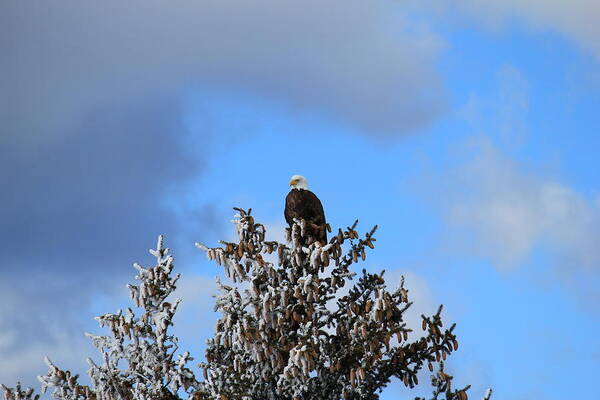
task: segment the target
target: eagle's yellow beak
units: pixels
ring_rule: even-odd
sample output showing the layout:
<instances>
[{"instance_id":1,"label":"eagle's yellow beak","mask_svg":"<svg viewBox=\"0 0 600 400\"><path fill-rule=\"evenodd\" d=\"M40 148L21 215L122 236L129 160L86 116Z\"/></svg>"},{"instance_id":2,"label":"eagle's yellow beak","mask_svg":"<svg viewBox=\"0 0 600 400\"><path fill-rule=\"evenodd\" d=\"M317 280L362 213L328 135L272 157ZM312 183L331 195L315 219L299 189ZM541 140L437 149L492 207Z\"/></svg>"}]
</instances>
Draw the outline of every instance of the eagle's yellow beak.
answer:
<instances>
[{"instance_id":1,"label":"eagle's yellow beak","mask_svg":"<svg viewBox=\"0 0 600 400\"><path fill-rule=\"evenodd\" d=\"M290 180L289 185L292 186L296 183L296 180Z\"/></svg>"}]
</instances>

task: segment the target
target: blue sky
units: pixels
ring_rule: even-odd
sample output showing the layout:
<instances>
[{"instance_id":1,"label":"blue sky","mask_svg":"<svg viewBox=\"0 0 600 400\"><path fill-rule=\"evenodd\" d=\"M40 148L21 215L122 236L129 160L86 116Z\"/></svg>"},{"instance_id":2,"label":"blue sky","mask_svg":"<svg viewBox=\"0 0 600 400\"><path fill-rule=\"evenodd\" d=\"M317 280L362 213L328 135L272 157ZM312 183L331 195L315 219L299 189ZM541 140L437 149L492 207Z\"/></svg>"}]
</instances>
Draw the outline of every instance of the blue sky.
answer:
<instances>
[{"instance_id":1,"label":"blue sky","mask_svg":"<svg viewBox=\"0 0 600 400\"><path fill-rule=\"evenodd\" d=\"M600 30L593 21L600 11L592 2L513 2L461 0L451 7L448 2L307 2L303 4L257 0L249 3L137 2L84 5L72 0L53 6L7 1L0 8L0 75L2 131L0 147L4 192L0 195L3 263L0 299L8 306L0 312L0 383L11 384L17 379L37 387L34 376L44 372L42 356L83 373L87 356L96 354L81 333L98 330L92 316L128 305L125 284L133 278L132 262L151 262L146 251L163 232L183 274L180 291L184 300L176 331L198 359L215 320L210 304L216 270L192 247L195 240L210 244L232 235L231 206L251 207L276 236L283 228L283 203L290 175L301 173L322 201L331 226L346 226L358 217L364 230L378 223L378 246L364 265L371 270L387 269L391 286L404 274L416 304L410 321L444 303L446 321L457 321L460 348L447 366L458 382L473 384L471 398L479 398L490 385L498 399L560 399L593 396L594 371L600 366L599 320L600 285L600 181L597 155L600 150ZM381 398L411 398L428 392L410 392L393 383Z\"/></svg>"}]
</instances>

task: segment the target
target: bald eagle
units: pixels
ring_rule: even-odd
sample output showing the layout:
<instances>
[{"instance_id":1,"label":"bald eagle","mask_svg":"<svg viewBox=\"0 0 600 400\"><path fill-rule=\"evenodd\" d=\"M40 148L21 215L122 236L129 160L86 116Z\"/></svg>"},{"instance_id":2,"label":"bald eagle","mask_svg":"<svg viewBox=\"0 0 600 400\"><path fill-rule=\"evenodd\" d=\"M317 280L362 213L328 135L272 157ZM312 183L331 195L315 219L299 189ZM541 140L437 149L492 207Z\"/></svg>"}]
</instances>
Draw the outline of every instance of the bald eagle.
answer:
<instances>
[{"instance_id":1,"label":"bald eagle","mask_svg":"<svg viewBox=\"0 0 600 400\"><path fill-rule=\"evenodd\" d=\"M318 197L312 192L308 190L308 184L306 178L299 175L295 175L291 177L289 184L292 188L286 197L285 212L284 210L285 219L291 228L295 219L301 219L305 220L307 224L306 235L310 236L317 240L324 245L327 241L326 228L325 230L326 220L322 204Z\"/></svg>"}]
</instances>

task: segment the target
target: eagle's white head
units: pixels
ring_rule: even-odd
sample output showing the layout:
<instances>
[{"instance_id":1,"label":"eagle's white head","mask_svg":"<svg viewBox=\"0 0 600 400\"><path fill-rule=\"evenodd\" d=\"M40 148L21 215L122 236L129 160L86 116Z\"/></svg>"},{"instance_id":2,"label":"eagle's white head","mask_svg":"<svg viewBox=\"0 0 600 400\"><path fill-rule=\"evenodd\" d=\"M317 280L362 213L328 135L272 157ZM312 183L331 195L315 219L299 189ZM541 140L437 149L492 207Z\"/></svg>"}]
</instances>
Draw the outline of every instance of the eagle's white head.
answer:
<instances>
[{"instance_id":1,"label":"eagle's white head","mask_svg":"<svg viewBox=\"0 0 600 400\"><path fill-rule=\"evenodd\" d=\"M289 184L292 188L293 189L301 189L308 190L308 183L305 177L304 177L300 175L293 175L290 180Z\"/></svg>"}]
</instances>

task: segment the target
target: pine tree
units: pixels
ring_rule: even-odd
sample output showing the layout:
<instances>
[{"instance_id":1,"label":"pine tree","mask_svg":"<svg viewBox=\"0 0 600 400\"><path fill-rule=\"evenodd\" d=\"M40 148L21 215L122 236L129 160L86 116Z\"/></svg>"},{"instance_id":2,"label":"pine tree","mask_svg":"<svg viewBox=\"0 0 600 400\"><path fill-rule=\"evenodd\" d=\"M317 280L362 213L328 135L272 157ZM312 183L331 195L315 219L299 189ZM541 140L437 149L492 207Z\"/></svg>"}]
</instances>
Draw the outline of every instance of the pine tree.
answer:
<instances>
[{"instance_id":1,"label":"pine tree","mask_svg":"<svg viewBox=\"0 0 600 400\"><path fill-rule=\"evenodd\" d=\"M60 400L180 399L186 397L193 400L231 400L378 399L380 391L395 377L411 388L419 384L417 374L426 365L432 373L437 363L438 369L432 376L433 400L466 400L468 387L452 389L452 377L443 370L444 360L459 347L453 325L444 329L441 317L442 305L433 316L422 316L423 337L410 341L412 331L404 321L404 314L411 304L403 279L395 290L388 291L383 273L369 273L364 268L349 291L342 290L359 274L351 270L352 265L366 259L367 249L374 249L376 226L361 238L356 230L357 222L336 234L324 245L308 236L305 221L297 221L287 232L288 243L266 241L266 227L254 220L250 210L236 209L235 224L239 241L233 242L221 241L222 246L210 248L198 243L197 247L224 269L229 285L218 280L219 291L214 309L222 314L216 325L215 337L207 340L206 361L200 364L204 379L197 378L187 364L193 360L189 352L179 353L177 337L169 331L180 300L167 300L175 289L179 274L173 275L174 262L160 236L156 249L150 251L156 258L156 265L148 269L136 264L138 285L128 285L132 301L144 311L138 318L132 309L97 317L99 324L110 329L110 335L102 336L87 334L102 354L101 364L88 359L91 386L78 384L78 376L63 370L46 358L49 372L40 378L43 393L50 389L53 397ZM5 400L38 399L32 389L23 390L19 384L14 388L3 387ZM491 393L489 389L484 398L489 400Z\"/></svg>"}]
</instances>

